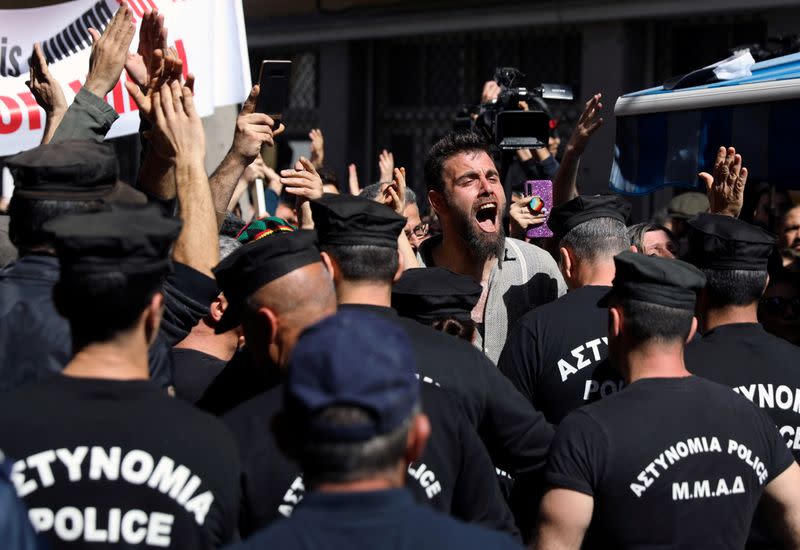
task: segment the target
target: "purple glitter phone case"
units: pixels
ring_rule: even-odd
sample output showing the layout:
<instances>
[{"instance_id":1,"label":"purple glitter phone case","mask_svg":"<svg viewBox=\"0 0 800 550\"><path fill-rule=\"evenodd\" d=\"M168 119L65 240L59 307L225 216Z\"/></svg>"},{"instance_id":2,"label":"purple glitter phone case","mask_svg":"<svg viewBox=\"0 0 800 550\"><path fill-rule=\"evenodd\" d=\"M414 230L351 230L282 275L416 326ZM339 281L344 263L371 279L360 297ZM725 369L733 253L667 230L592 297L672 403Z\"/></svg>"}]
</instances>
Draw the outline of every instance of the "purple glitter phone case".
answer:
<instances>
[{"instance_id":1,"label":"purple glitter phone case","mask_svg":"<svg viewBox=\"0 0 800 550\"><path fill-rule=\"evenodd\" d=\"M539 205L536 199L538 197L541 201L541 213L548 215L553 205L553 200L552 195L553 191L552 187L553 185L551 180L530 180L525 182L524 187L526 197L533 196L532 206L535 211ZM529 238L553 237L553 233L545 222L539 225L527 230L526 235Z\"/></svg>"}]
</instances>

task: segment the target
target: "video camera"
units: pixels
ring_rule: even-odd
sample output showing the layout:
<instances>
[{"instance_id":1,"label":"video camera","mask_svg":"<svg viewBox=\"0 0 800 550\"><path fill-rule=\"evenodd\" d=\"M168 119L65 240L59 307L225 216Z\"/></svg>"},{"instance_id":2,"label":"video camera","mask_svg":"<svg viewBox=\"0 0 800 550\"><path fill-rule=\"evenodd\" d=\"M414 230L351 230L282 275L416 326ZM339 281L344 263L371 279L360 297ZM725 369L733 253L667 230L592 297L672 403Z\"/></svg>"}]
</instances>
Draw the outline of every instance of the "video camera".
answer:
<instances>
[{"instance_id":1,"label":"video camera","mask_svg":"<svg viewBox=\"0 0 800 550\"><path fill-rule=\"evenodd\" d=\"M496 100L466 110L456 118L455 127L477 131L489 141L496 144L501 150L527 149L547 146L550 130L550 116L543 110L535 108L542 99L573 100L572 88L566 85L544 84L532 89L516 85L526 76L514 67L499 67L495 69L494 80L500 85L501 90ZM524 111L519 108L520 100L529 103L530 111Z\"/></svg>"}]
</instances>

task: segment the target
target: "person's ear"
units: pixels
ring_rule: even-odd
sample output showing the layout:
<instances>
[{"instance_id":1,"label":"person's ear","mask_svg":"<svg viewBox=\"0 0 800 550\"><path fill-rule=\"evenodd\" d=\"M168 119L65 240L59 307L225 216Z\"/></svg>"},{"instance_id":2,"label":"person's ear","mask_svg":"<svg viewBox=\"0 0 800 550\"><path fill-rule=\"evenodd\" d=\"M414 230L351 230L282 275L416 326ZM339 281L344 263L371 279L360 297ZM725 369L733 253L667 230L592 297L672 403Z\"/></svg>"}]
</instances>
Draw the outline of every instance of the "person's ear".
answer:
<instances>
[{"instance_id":1,"label":"person's ear","mask_svg":"<svg viewBox=\"0 0 800 550\"><path fill-rule=\"evenodd\" d=\"M565 278L567 279L571 277L572 273L572 260L571 253L569 249L565 247L559 247L560 265Z\"/></svg>"},{"instance_id":2,"label":"person's ear","mask_svg":"<svg viewBox=\"0 0 800 550\"><path fill-rule=\"evenodd\" d=\"M213 319L215 323L219 322L228 306L228 302L222 293L220 293L209 306L209 316Z\"/></svg>"},{"instance_id":3,"label":"person's ear","mask_svg":"<svg viewBox=\"0 0 800 550\"><path fill-rule=\"evenodd\" d=\"M631 244L630 247L630 251L634 253L640 253L636 245Z\"/></svg>"},{"instance_id":4,"label":"person's ear","mask_svg":"<svg viewBox=\"0 0 800 550\"><path fill-rule=\"evenodd\" d=\"M326 268L332 279L332 280L336 280L336 276L337 274L335 262L333 260L327 252L321 251L320 254L322 261Z\"/></svg>"},{"instance_id":5,"label":"person's ear","mask_svg":"<svg viewBox=\"0 0 800 550\"><path fill-rule=\"evenodd\" d=\"M430 204L440 218L442 214L446 209L446 202L442 193L433 189L428 192L428 199Z\"/></svg>"},{"instance_id":6,"label":"person's ear","mask_svg":"<svg viewBox=\"0 0 800 550\"><path fill-rule=\"evenodd\" d=\"M619 337L621 333L621 329L623 322L623 313L620 307L610 306L609 309L609 337L613 337L615 338Z\"/></svg>"},{"instance_id":7,"label":"person's ear","mask_svg":"<svg viewBox=\"0 0 800 550\"><path fill-rule=\"evenodd\" d=\"M268 337L267 344L276 342L279 329L279 320L274 311L266 307L260 307L256 314L259 320L259 322L262 326L260 332L264 333Z\"/></svg>"},{"instance_id":8,"label":"person's ear","mask_svg":"<svg viewBox=\"0 0 800 550\"><path fill-rule=\"evenodd\" d=\"M162 317L164 304L163 305L164 298L163 294L157 291L152 297L150 303L145 312L145 324L144 328L145 332L145 338L148 345L152 345L156 338L157 337Z\"/></svg>"},{"instance_id":9,"label":"person's ear","mask_svg":"<svg viewBox=\"0 0 800 550\"><path fill-rule=\"evenodd\" d=\"M398 257L398 267L395 274L393 278L393 283L397 282L401 277L403 273L405 268L404 263L404 259L402 254L398 249L397 253Z\"/></svg>"},{"instance_id":10,"label":"person's ear","mask_svg":"<svg viewBox=\"0 0 800 550\"><path fill-rule=\"evenodd\" d=\"M429 419L425 414L419 413L413 419L408 433L405 457L406 462L409 464L420 458L425 450L426 445L431 433L431 427Z\"/></svg>"},{"instance_id":11,"label":"person's ear","mask_svg":"<svg viewBox=\"0 0 800 550\"><path fill-rule=\"evenodd\" d=\"M761 293L762 297L766 291L766 290L769 286L770 281L770 277L769 274L767 274L765 283Z\"/></svg>"},{"instance_id":12,"label":"person's ear","mask_svg":"<svg viewBox=\"0 0 800 550\"><path fill-rule=\"evenodd\" d=\"M691 342L695 335L697 331L698 325L698 321L697 317L693 316L692 319L692 324L688 335L685 342L687 343Z\"/></svg>"}]
</instances>

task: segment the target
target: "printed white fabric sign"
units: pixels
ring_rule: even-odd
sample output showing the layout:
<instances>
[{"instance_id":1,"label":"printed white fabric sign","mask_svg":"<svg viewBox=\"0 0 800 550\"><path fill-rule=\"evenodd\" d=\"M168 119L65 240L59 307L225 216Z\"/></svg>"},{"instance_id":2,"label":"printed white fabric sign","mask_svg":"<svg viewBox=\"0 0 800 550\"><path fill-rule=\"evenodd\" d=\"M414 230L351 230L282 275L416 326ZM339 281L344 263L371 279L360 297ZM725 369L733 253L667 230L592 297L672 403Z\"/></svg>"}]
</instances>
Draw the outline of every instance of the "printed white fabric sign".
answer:
<instances>
[{"instance_id":1,"label":"printed white fabric sign","mask_svg":"<svg viewBox=\"0 0 800 550\"><path fill-rule=\"evenodd\" d=\"M44 112L37 105L25 82L28 78L28 62L34 42L41 42L52 73L62 85L67 100L70 104L86 78L91 48L91 39L86 29L91 26L102 32L118 8L119 0L74 0L64 3L38 8L0 10L0 157L38 146L44 129ZM215 107L243 102L251 85L241 0L127 0L138 27L129 51L135 52L138 45L138 28L145 9L158 9L165 17L165 25L169 32L168 43L176 49L184 64L184 74L191 72L196 76L195 104L201 117L211 115ZM107 137L117 137L137 132L139 124L137 108L124 86L127 75L124 70L117 85L105 99L120 115Z\"/></svg>"}]
</instances>

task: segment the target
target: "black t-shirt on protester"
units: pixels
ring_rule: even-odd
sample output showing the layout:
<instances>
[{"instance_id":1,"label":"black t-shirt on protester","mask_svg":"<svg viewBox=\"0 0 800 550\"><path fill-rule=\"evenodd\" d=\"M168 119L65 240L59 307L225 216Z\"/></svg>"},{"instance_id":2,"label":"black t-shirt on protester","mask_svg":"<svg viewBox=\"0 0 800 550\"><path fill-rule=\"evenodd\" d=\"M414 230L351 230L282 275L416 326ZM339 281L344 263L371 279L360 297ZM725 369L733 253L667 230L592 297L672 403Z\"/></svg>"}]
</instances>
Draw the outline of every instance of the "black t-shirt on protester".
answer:
<instances>
[{"instance_id":1,"label":"black t-shirt on protester","mask_svg":"<svg viewBox=\"0 0 800 550\"><path fill-rule=\"evenodd\" d=\"M227 362L216 357L194 349L182 348L172 348L170 352L173 365L173 382L176 397L193 404L199 400L215 378L219 375L226 366Z\"/></svg>"},{"instance_id":2,"label":"black t-shirt on protester","mask_svg":"<svg viewBox=\"0 0 800 550\"><path fill-rule=\"evenodd\" d=\"M587 286L572 290L555 301L540 306L520 318L510 334L498 363L498 368L528 400L549 422L557 424L570 412L588 403L611 394L623 386L622 379L607 362L608 348L607 338L608 310L597 306L598 300L608 292L609 286Z\"/></svg>"},{"instance_id":3,"label":"black t-shirt on protester","mask_svg":"<svg viewBox=\"0 0 800 550\"><path fill-rule=\"evenodd\" d=\"M168 396L148 381L122 381L74 378L58 375L5 395L0 403L0 439L4 452L16 461L12 478L28 509L32 524L49 538L54 550L76 548L215 548L229 541L234 537L239 501L239 461L235 440L220 421Z\"/></svg>"},{"instance_id":4,"label":"black t-shirt on protester","mask_svg":"<svg viewBox=\"0 0 800 550\"><path fill-rule=\"evenodd\" d=\"M586 546L601 548L641 548L654 546L676 548L743 548L762 488L792 464L792 457L769 417L726 387L694 376L682 378L653 378L636 381L624 390L573 412L559 425L548 462L547 479L551 486L566 488L594 496L594 511Z\"/></svg>"},{"instance_id":5,"label":"black t-shirt on protester","mask_svg":"<svg viewBox=\"0 0 800 550\"><path fill-rule=\"evenodd\" d=\"M422 458L408 467L406 486L418 501L462 520L518 535L511 513L500 492L494 469L483 445L457 403L444 391L430 384L422 383L422 408L431 420L432 432ZM280 451L271 429L272 418L283 408L283 387L278 387L251 399L227 413L223 419L237 439L243 463L242 500L239 525L241 535L245 537L279 519L290 516L294 508L304 496L306 491L300 468Z\"/></svg>"}]
</instances>

